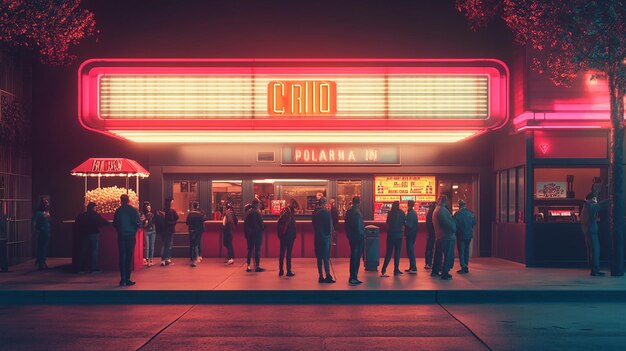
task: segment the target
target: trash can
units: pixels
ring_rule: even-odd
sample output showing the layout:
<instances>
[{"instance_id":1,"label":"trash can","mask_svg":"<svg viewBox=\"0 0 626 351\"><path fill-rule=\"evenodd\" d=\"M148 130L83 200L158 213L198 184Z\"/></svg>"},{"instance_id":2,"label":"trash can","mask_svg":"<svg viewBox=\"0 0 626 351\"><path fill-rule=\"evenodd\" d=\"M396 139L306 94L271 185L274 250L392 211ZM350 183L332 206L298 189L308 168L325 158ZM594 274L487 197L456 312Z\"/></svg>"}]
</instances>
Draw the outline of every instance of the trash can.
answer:
<instances>
[{"instance_id":1,"label":"trash can","mask_svg":"<svg viewBox=\"0 0 626 351\"><path fill-rule=\"evenodd\" d=\"M373 225L369 225L365 227L365 246L364 250L365 268L363 268L367 271L376 271L379 264L380 255L379 252L380 241L379 236L380 228Z\"/></svg>"}]
</instances>

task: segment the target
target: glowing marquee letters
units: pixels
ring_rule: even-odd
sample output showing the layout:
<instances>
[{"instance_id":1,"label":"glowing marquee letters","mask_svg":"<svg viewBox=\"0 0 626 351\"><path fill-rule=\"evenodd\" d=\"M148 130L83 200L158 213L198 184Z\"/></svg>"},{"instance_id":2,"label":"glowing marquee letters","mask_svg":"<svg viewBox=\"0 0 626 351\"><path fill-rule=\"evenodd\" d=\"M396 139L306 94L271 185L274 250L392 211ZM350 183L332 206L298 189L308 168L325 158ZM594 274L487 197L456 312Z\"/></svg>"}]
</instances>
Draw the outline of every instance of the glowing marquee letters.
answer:
<instances>
[{"instance_id":1,"label":"glowing marquee letters","mask_svg":"<svg viewBox=\"0 0 626 351\"><path fill-rule=\"evenodd\" d=\"M268 85L268 114L271 116L282 116L333 115L337 112L337 92L336 83L331 81L271 81Z\"/></svg>"}]
</instances>

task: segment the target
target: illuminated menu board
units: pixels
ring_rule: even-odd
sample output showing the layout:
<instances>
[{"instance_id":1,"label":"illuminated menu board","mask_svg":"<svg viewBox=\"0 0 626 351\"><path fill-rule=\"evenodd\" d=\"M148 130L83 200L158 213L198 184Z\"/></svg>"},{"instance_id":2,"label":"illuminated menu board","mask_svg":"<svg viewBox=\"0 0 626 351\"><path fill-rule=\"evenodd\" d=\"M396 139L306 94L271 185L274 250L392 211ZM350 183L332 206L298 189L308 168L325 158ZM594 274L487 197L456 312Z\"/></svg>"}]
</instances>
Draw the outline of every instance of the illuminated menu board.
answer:
<instances>
[{"instance_id":1,"label":"illuminated menu board","mask_svg":"<svg viewBox=\"0 0 626 351\"><path fill-rule=\"evenodd\" d=\"M406 213L407 207L407 202L411 200L415 201L415 209L418 215L419 221L425 221L427 211L428 203L436 201L436 176L398 175L386 175L384 176L375 176L374 189L374 220L386 220L386 215L394 201L400 201L401 207Z\"/></svg>"}]
</instances>

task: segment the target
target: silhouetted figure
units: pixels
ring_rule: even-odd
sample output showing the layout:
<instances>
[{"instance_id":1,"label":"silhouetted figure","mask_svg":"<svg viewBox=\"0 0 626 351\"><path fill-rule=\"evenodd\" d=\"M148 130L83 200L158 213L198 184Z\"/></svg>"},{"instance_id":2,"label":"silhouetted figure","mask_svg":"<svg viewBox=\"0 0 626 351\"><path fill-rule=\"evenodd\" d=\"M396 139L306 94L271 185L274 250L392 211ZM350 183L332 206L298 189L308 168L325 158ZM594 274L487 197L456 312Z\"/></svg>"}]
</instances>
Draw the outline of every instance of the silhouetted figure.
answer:
<instances>
[{"instance_id":1,"label":"silhouetted figure","mask_svg":"<svg viewBox=\"0 0 626 351\"><path fill-rule=\"evenodd\" d=\"M381 277L390 277L386 274L386 270L390 262L392 254L394 255L394 275L399 275L403 274L399 268L402 243L403 228L407 216L404 213L399 207L399 201L393 201L391 209L388 213L386 221L387 225L387 230L386 253L381 273Z\"/></svg>"},{"instance_id":2,"label":"silhouetted figure","mask_svg":"<svg viewBox=\"0 0 626 351\"><path fill-rule=\"evenodd\" d=\"M291 199L289 205L282 210L277 223L277 232L280 242L279 271L279 277L284 275L284 265L285 253L286 257L287 276L293 276L295 275L292 269L292 251L296 236L296 226L295 211L299 206L295 199Z\"/></svg>"},{"instance_id":3,"label":"silhouetted figure","mask_svg":"<svg viewBox=\"0 0 626 351\"><path fill-rule=\"evenodd\" d=\"M108 221L104 219L101 215L96 212L96 203L90 201L87 206L86 211L78 215L75 219L75 226L80 239L80 249L78 269L80 274L85 272L85 263L87 255L90 254L91 258L91 262L90 269L91 273L96 273L100 272L98 265L99 251L100 227L108 225Z\"/></svg>"},{"instance_id":4,"label":"silhouetted figure","mask_svg":"<svg viewBox=\"0 0 626 351\"><path fill-rule=\"evenodd\" d=\"M248 250L247 257L247 267L246 271L249 272L252 270L250 266L252 253L254 250L255 268L255 272L262 272L266 270L260 267L260 252L263 239L264 223L260 207L260 200L256 198L252 200L250 209L244 214L244 231L247 241L247 246Z\"/></svg>"},{"instance_id":5,"label":"silhouetted figure","mask_svg":"<svg viewBox=\"0 0 626 351\"><path fill-rule=\"evenodd\" d=\"M317 260L318 276L319 274L318 283L333 283L337 282L333 278L330 272L330 242L332 230L332 217L330 212L326 207L327 201L325 197L321 197L318 201L317 207L314 211L312 217L312 222L315 234L314 240L315 244L315 253ZM322 273L322 264L326 275L325 279Z\"/></svg>"},{"instance_id":6,"label":"silhouetted figure","mask_svg":"<svg viewBox=\"0 0 626 351\"><path fill-rule=\"evenodd\" d=\"M171 253L173 245L173 241L175 232L175 227L179 218L178 214L174 208L172 208L173 204L173 199L169 198L165 198L165 206L163 210L159 215L163 217L163 245L161 257L161 266L166 266L174 264L171 258Z\"/></svg>"},{"instance_id":7,"label":"silhouetted figure","mask_svg":"<svg viewBox=\"0 0 626 351\"><path fill-rule=\"evenodd\" d=\"M608 207L609 203L608 199L598 202L597 196L593 193L591 193L586 196L584 205L581 211L580 220L581 228L585 236L585 240L587 248L588 263L591 271L590 276L603 276L606 274L600 271L600 245L598 231L599 233L598 222L598 213Z\"/></svg>"},{"instance_id":8,"label":"silhouetted figure","mask_svg":"<svg viewBox=\"0 0 626 351\"><path fill-rule=\"evenodd\" d=\"M37 259L35 264L37 265L39 270L47 269L49 268L46 261L51 234L51 227L50 204L48 198L43 197L33 217L33 226L37 239Z\"/></svg>"},{"instance_id":9,"label":"silhouetted figure","mask_svg":"<svg viewBox=\"0 0 626 351\"><path fill-rule=\"evenodd\" d=\"M339 224L339 212L337 207L336 200L333 196L329 202L329 209L331 214L333 229L332 228L331 242L331 246L336 246L337 240L337 231Z\"/></svg>"},{"instance_id":10,"label":"silhouetted figure","mask_svg":"<svg viewBox=\"0 0 626 351\"><path fill-rule=\"evenodd\" d=\"M119 260L120 275L121 279L119 285L122 286L131 286L136 284L131 280L131 266L136 240L136 232L140 225L139 213L137 209L130 205L130 201L128 195L124 194L120 197L121 206L115 210L113 224L117 232L118 238Z\"/></svg>"},{"instance_id":11,"label":"silhouetted figure","mask_svg":"<svg viewBox=\"0 0 626 351\"><path fill-rule=\"evenodd\" d=\"M432 269L433 261L433 253L434 253L436 237L433 222L433 213L436 207L435 203L429 203L428 207L428 211L426 215L426 224L427 234L425 252L425 269L428 270Z\"/></svg>"},{"instance_id":12,"label":"silhouetted figure","mask_svg":"<svg viewBox=\"0 0 626 351\"><path fill-rule=\"evenodd\" d=\"M406 249L409 262L409 268L404 271L413 274L417 274L417 270L415 254L415 243L417 235L418 229L418 219L416 211L414 210L414 206L415 202L413 200L409 200L407 204L408 208L406 218L404 231L406 243Z\"/></svg>"},{"instance_id":13,"label":"silhouetted figure","mask_svg":"<svg viewBox=\"0 0 626 351\"><path fill-rule=\"evenodd\" d=\"M234 211L232 203L227 202L222 224L223 224L223 246L227 248L227 253L226 264L234 264L234 250L232 241L233 239L233 233L235 225L238 224L238 219Z\"/></svg>"},{"instance_id":14,"label":"silhouetted figure","mask_svg":"<svg viewBox=\"0 0 626 351\"><path fill-rule=\"evenodd\" d=\"M446 206L447 200L447 196L442 194L439 198L439 202L433 213L433 223L436 235L436 248L434 262L432 269L431 276L435 275L441 270L441 280L447 280L452 279L452 277L449 273L449 270L453 267L454 261L454 249L456 229L456 223Z\"/></svg>"},{"instance_id":15,"label":"silhouetted figure","mask_svg":"<svg viewBox=\"0 0 626 351\"><path fill-rule=\"evenodd\" d=\"M359 207L360 205L360 198L356 195L352 200L352 207L347 210L345 214L345 228L350 246L350 276L348 282L352 285L357 285L362 283L362 281L358 280L358 274L361 257L363 252L364 232L364 223L362 214Z\"/></svg>"},{"instance_id":16,"label":"silhouetted figure","mask_svg":"<svg viewBox=\"0 0 626 351\"><path fill-rule=\"evenodd\" d=\"M154 265L153 259L154 255L154 251L156 236L155 215L152 211L151 204L149 201L144 201L140 217L144 234L144 255L143 264L149 267Z\"/></svg>"},{"instance_id":17,"label":"silhouetted figure","mask_svg":"<svg viewBox=\"0 0 626 351\"><path fill-rule=\"evenodd\" d=\"M464 200L459 200L459 205L460 209L453 216L456 222L457 230L456 235L458 254L459 252L459 263L462 268L456 272L460 274L464 274L469 272L468 264L469 262L470 245L473 237L473 229L476 224L475 215L467 208Z\"/></svg>"},{"instance_id":18,"label":"silhouetted figure","mask_svg":"<svg viewBox=\"0 0 626 351\"><path fill-rule=\"evenodd\" d=\"M199 208L199 204L196 200L192 204L192 210L188 213L186 221L189 230L190 254L190 264L192 267L196 267L198 258L200 254L200 249L199 245L204 229L204 222L206 219L204 212Z\"/></svg>"}]
</instances>

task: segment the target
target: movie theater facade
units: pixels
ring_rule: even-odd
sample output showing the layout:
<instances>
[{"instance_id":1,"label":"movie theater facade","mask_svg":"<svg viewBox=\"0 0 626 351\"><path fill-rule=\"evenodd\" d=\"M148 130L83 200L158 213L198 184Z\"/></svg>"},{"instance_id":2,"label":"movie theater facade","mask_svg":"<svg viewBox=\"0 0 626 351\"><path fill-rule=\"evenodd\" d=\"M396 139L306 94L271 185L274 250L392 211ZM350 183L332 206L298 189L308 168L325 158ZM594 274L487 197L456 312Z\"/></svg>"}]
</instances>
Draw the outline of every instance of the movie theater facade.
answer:
<instances>
[{"instance_id":1,"label":"movie theater facade","mask_svg":"<svg viewBox=\"0 0 626 351\"><path fill-rule=\"evenodd\" d=\"M342 220L353 196L361 196L365 222L380 227L382 243L386 234L385 217L393 201L399 201L404 209L408 200L415 200L420 225L416 250L422 253L425 245L425 217L428 204L444 193L451 199L451 210L455 212L461 199L478 217L472 256L496 256L531 265L576 265L585 261L584 239L578 227L579 205L593 182L606 181L608 166L608 95L605 84L584 76L571 89L553 87L548 80L528 70L525 56L509 69L505 63L494 59L206 59L169 60L95 59L84 62L79 71L79 121L85 128L136 144L149 154L149 199L160 208L163 198L172 197L183 222L192 202L197 200L211 219L205 223L204 256L222 256L220 218L225 202L231 202L240 216L246 203L255 197L261 200L267 228L264 256L275 257L279 254L275 225L277 215L290 199L298 200L298 237L294 251L296 257L313 257L313 233L309 218L320 195L335 199L340 219L334 256L349 256ZM233 240L241 252L245 244L240 227ZM187 232L182 222L176 231Z\"/></svg>"}]
</instances>

